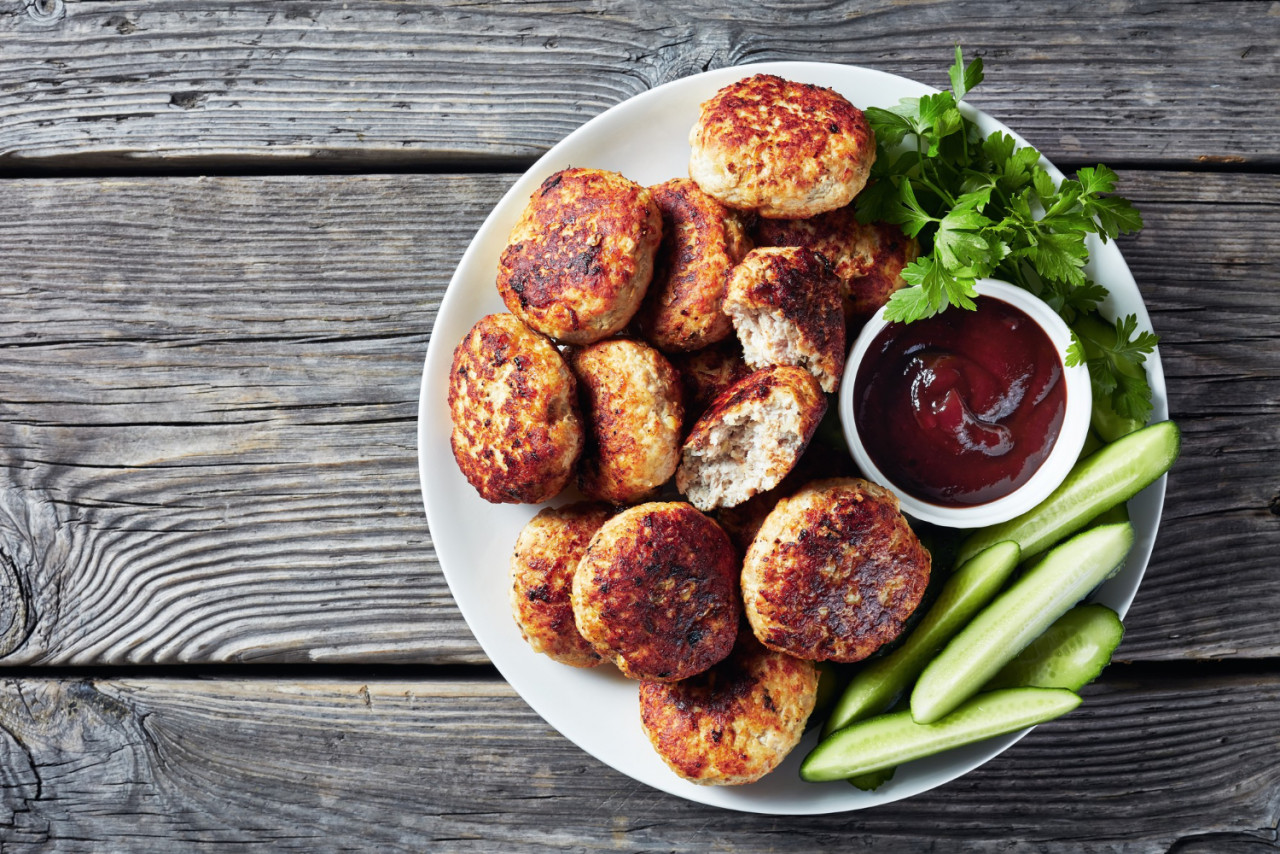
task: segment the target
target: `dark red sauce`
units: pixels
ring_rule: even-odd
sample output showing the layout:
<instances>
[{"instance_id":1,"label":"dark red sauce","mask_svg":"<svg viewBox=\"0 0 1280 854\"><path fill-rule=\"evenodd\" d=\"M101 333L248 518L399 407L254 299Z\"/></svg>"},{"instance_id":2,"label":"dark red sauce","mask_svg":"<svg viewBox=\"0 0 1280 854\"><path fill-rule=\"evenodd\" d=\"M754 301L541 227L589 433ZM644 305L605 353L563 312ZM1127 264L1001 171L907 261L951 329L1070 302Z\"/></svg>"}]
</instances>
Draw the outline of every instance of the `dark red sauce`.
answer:
<instances>
[{"instance_id":1,"label":"dark red sauce","mask_svg":"<svg viewBox=\"0 0 1280 854\"><path fill-rule=\"evenodd\" d=\"M1043 330L1021 310L992 297L978 297L976 312L955 309L909 324L891 323L877 335L858 369L854 390L854 412L859 433L871 461L899 487L922 501L953 507L986 504L1010 493L1029 480L1053 448L1065 417L1066 395L1062 364L1057 349Z\"/></svg>"}]
</instances>

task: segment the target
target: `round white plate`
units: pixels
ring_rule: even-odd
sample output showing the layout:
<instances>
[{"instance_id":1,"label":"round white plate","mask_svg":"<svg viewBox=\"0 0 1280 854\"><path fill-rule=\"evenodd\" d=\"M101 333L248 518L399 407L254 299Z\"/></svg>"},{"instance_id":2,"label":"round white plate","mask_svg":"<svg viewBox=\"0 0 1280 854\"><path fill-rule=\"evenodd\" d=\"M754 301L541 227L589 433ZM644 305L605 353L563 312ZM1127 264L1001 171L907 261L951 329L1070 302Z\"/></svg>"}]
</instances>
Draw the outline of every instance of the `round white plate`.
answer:
<instances>
[{"instance_id":1,"label":"round white plate","mask_svg":"<svg viewBox=\"0 0 1280 854\"><path fill-rule=\"evenodd\" d=\"M491 212L463 256L443 300L431 335L421 389L418 439L421 484L434 545L453 596L477 640L503 676L546 721L587 752L638 781L689 800L737 810L771 814L820 814L858 809L901 799L943 784L980 765L1018 740L1022 732L901 766L891 781L873 792L862 792L844 782L811 785L798 779L797 766L815 740L812 731L781 767L756 784L739 787L701 787L680 779L663 764L644 737L639 720L636 685L608 666L579 671L532 652L522 640L509 611L507 592L508 558L519 532L539 507L489 504L481 499L460 473L450 452L450 420L445 402L452 351L479 317L505 310L495 288L497 262L508 235L531 193L549 175L571 165L615 170L646 186L687 174L688 136L701 102L732 81L761 72L834 88L860 107L895 105L899 99L933 93L934 89L900 77L864 68L819 63L779 62L720 69L666 84L611 108L566 137L522 176ZM1163 479L1129 504L1138 539L1127 566L1093 597L1125 614L1148 562L1164 497ZM1087 272L1112 291L1108 312L1136 313L1143 329L1151 326L1136 285L1118 249L1095 241ZM1164 382L1159 356L1148 359L1157 421L1167 417ZM970 112L985 133L1009 129L983 114Z\"/></svg>"}]
</instances>

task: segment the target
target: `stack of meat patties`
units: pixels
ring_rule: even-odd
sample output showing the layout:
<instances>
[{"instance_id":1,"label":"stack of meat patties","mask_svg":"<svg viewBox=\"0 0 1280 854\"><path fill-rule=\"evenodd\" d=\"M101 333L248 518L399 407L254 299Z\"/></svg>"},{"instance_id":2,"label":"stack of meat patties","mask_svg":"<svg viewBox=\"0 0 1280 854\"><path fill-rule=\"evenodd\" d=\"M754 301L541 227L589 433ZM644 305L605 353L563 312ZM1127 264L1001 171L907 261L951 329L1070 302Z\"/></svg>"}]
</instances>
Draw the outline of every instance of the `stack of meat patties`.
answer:
<instances>
[{"instance_id":1,"label":"stack of meat patties","mask_svg":"<svg viewBox=\"0 0 1280 854\"><path fill-rule=\"evenodd\" d=\"M553 174L534 192L500 258L497 287L510 313L483 317L455 350L449 389L453 454L467 479L488 502L544 503L575 484L585 499L539 512L521 533L511 563L511 605L530 647L570 666L591 667L608 661L640 684L641 722L659 754L677 774L700 784L750 783L772 770L798 743L815 703L818 661L858 662L895 638L925 592L931 561L889 492L851 475L847 454L808 446L841 377L847 342L897 287L917 248L894 227L857 222L851 202L867 182L875 156L874 138L862 112L835 91L759 74L730 85L705 102L691 134L690 175L647 189L614 172L575 167Z\"/></svg>"}]
</instances>

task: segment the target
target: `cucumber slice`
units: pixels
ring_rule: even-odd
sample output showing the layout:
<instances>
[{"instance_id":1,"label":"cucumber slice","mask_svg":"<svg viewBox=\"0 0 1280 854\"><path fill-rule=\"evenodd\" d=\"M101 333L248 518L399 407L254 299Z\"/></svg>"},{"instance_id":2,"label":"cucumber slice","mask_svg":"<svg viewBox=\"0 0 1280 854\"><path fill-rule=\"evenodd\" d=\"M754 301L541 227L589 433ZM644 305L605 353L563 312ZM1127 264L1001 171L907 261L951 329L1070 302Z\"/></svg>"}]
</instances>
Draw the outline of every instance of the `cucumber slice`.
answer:
<instances>
[{"instance_id":1,"label":"cucumber slice","mask_svg":"<svg viewBox=\"0 0 1280 854\"><path fill-rule=\"evenodd\" d=\"M1041 504L1024 514L1009 521L978 530L961 547L956 560L963 562L997 542L1009 540L1019 543L1025 558L1037 555L1061 539L1079 530L1102 513L1131 498L1168 471L1179 455L1180 433L1174 422L1166 421L1144 428L1121 438L1076 464L1061 485Z\"/></svg>"},{"instance_id":2,"label":"cucumber slice","mask_svg":"<svg viewBox=\"0 0 1280 854\"><path fill-rule=\"evenodd\" d=\"M981 688L991 677L1122 564L1134 541L1132 524L1124 523L1094 527L1057 546L971 621L923 671L911 695L911 713L917 722L929 724L945 716Z\"/></svg>"},{"instance_id":3,"label":"cucumber slice","mask_svg":"<svg viewBox=\"0 0 1280 854\"><path fill-rule=\"evenodd\" d=\"M824 736L860 719L884 712L918 675L948 640L960 630L978 610L988 603L1004 585L1020 561L1020 550L1014 542L1003 542L994 545L969 560L951 576L923 619L900 647L890 654L867 665L855 674L833 709L823 729Z\"/></svg>"},{"instance_id":4,"label":"cucumber slice","mask_svg":"<svg viewBox=\"0 0 1280 854\"><path fill-rule=\"evenodd\" d=\"M1016 731L1055 718L1076 708L1081 700L1075 693L1062 689L1038 688L1013 688L983 694L973 698L936 723L926 725L914 722L909 711L890 713L856 723L835 732L820 742L801 763L800 776L806 781L817 782L851 778L894 767L902 763L991 737Z\"/></svg>"},{"instance_id":5,"label":"cucumber slice","mask_svg":"<svg viewBox=\"0 0 1280 854\"><path fill-rule=\"evenodd\" d=\"M1010 662L985 686L984 690L1012 687L1054 687L1077 691L1094 680L1109 663L1124 634L1123 624L1114 610L1098 604L1085 604L1068 611L1020 654Z\"/></svg>"}]
</instances>

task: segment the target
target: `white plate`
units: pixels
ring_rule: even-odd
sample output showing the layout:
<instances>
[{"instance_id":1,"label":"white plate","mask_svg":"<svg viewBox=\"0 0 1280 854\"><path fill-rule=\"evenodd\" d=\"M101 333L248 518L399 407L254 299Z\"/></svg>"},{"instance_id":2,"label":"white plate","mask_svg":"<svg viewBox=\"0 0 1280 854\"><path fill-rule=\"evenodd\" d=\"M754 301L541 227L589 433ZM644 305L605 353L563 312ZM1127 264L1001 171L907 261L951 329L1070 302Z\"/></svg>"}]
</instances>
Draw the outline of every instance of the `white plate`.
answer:
<instances>
[{"instance_id":1,"label":"white plate","mask_svg":"<svg viewBox=\"0 0 1280 854\"><path fill-rule=\"evenodd\" d=\"M653 752L640 727L636 686L608 666L579 671L532 652L522 640L509 611L507 592L508 557L520 530L538 507L487 504L458 471L449 447L450 421L446 406L447 380L453 349L480 316L505 310L495 288L497 261L509 233L531 193L549 175L570 165L610 169L648 186L686 174L689 155L687 136L702 102L720 88L750 74L763 72L834 88L860 107L891 106L904 97L920 96L937 90L903 78L864 68L817 63L779 62L716 70L669 83L613 107L569 135L522 176L491 212L462 258L442 302L428 347L419 408L419 466L426 511L439 561L460 610L491 661L534 710L582 749L638 781L689 800L737 810L771 814L821 814L865 808L917 794L956 778L1001 752L1025 733L1011 735L900 767L891 782L872 792L862 792L845 783L809 784L798 779L797 766L814 741L812 731L782 766L757 784L740 787L700 787L676 777ZM1139 537L1127 566L1093 597L1125 614L1151 554L1164 495L1163 479L1129 505ZM1094 241L1088 272L1112 291L1111 312L1136 313L1143 329L1151 326L1136 285L1118 249ZM1157 354L1148 360L1157 421L1167 418L1164 378ZM970 112L985 133L1009 129L983 114Z\"/></svg>"}]
</instances>

